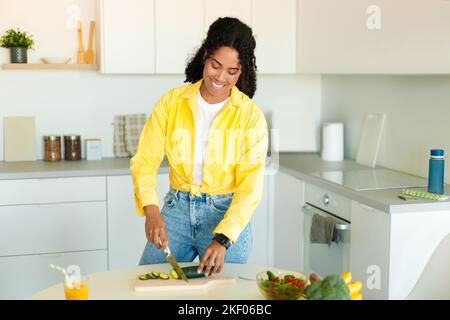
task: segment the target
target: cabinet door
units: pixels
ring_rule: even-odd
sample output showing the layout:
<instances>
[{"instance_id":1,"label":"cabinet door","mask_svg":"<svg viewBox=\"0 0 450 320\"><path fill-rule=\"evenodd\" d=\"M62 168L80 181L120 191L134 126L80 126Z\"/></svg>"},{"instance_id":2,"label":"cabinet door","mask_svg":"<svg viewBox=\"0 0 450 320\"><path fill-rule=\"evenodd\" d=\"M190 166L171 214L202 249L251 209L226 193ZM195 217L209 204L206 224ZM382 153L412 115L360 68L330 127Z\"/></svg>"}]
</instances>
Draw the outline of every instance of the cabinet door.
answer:
<instances>
[{"instance_id":1,"label":"cabinet door","mask_svg":"<svg viewBox=\"0 0 450 320\"><path fill-rule=\"evenodd\" d=\"M255 0L253 3L253 31L255 35L256 43L256 60L259 73L296 73L296 34L297 0Z\"/></svg>"},{"instance_id":2,"label":"cabinet door","mask_svg":"<svg viewBox=\"0 0 450 320\"><path fill-rule=\"evenodd\" d=\"M390 219L389 214L375 209L352 200L351 209L351 237L350 270L354 279L362 281L363 285L362 292L364 299L387 299L388 287L389 255Z\"/></svg>"},{"instance_id":3,"label":"cabinet door","mask_svg":"<svg viewBox=\"0 0 450 320\"><path fill-rule=\"evenodd\" d=\"M274 178L273 199L274 203L273 212L270 222L274 230L273 254L275 267L299 272L303 272L303 214L302 207L304 203L304 185L303 181L282 172L277 172Z\"/></svg>"},{"instance_id":4,"label":"cabinet door","mask_svg":"<svg viewBox=\"0 0 450 320\"><path fill-rule=\"evenodd\" d=\"M298 67L300 72L313 73L448 73L450 69L450 41L448 41L448 31L450 27L450 2L441 0L423 1L400 0L392 1L351 0L332 1L326 0L299 0L299 6Z\"/></svg>"},{"instance_id":5,"label":"cabinet door","mask_svg":"<svg viewBox=\"0 0 450 320\"><path fill-rule=\"evenodd\" d=\"M252 0L230 0L226 1L218 0L208 0L204 2L205 4L205 11L204 32L208 31L209 27L217 18L226 16L235 17L239 19L250 26L252 26Z\"/></svg>"},{"instance_id":6,"label":"cabinet door","mask_svg":"<svg viewBox=\"0 0 450 320\"><path fill-rule=\"evenodd\" d=\"M63 276L60 272L50 268L48 264L54 264L66 268L70 265L79 265L82 275L86 275L107 270L107 250L94 251L76 252L56 254L40 255L31 255L7 257L0 258L0 300L5 299L29 299L31 295L48 287L63 282Z\"/></svg>"},{"instance_id":7,"label":"cabinet door","mask_svg":"<svg viewBox=\"0 0 450 320\"><path fill-rule=\"evenodd\" d=\"M74 251L107 249L107 242L106 201L99 202L79 202L54 204L7 206L0 206L0 256L6 256L43 253Z\"/></svg>"},{"instance_id":8,"label":"cabinet door","mask_svg":"<svg viewBox=\"0 0 450 320\"><path fill-rule=\"evenodd\" d=\"M134 197L134 190L131 176L111 176L107 178L108 190L108 232L109 254L109 270L137 266L147 241L145 233L145 218L137 216L135 212ZM162 207L164 197L169 188L168 174L159 174L157 177L157 188L160 205Z\"/></svg>"},{"instance_id":9,"label":"cabinet door","mask_svg":"<svg viewBox=\"0 0 450 320\"><path fill-rule=\"evenodd\" d=\"M203 31L203 0L156 0L156 73L184 73L187 62L194 54L196 50L200 47L202 39L206 36Z\"/></svg>"},{"instance_id":10,"label":"cabinet door","mask_svg":"<svg viewBox=\"0 0 450 320\"><path fill-rule=\"evenodd\" d=\"M101 0L100 7L100 17L101 21L100 25L101 39L101 69L102 73L122 74L124 73L143 74L155 72L155 0Z\"/></svg>"},{"instance_id":11,"label":"cabinet door","mask_svg":"<svg viewBox=\"0 0 450 320\"><path fill-rule=\"evenodd\" d=\"M248 263L265 266L269 264L269 224L269 200L270 180L270 176L265 176L263 195L261 201L259 205L255 210L252 216L251 222L252 236L252 247L250 255L248 261Z\"/></svg>"}]
</instances>

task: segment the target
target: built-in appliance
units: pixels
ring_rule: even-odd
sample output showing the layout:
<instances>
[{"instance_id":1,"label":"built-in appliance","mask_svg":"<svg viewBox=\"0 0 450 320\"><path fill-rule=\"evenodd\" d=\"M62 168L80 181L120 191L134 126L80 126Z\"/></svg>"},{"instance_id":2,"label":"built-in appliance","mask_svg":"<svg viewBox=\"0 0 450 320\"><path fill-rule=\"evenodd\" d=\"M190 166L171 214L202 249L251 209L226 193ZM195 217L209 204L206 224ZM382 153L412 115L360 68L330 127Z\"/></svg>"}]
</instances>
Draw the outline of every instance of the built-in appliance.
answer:
<instances>
[{"instance_id":1,"label":"built-in appliance","mask_svg":"<svg viewBox=\"0 0 450 320\"><path fill-rule=\"evenodd\" d=\"M331 171L313 172L312 175L356 191L361 191L383 189L408 188L409 187L427 187L427 180L416 176L392 170L379 168L381 169L352 170L344 171L343 170Z\"/></svg>"},{"instance_id":2,"label":"built-in appliance","mask_svg":"<svg viewBox=\"0 0 450 320\"><path fill-rule=\"evenodd\" d=\"M340 274L349 270L350 260L350 207L351 203L350 199L344 197L311 184L305 184L305 205L303 206L304 218L304 246L303 250L304 254L304 262L303 266L305 274L315 273L322 277L332 274ZM312 220L315 214L332 219L335 223L334 228L334 232L338 233L339 242L333 242L329 245L325 243L312 243L310 239Z\"/></svg>"}]
</instances>

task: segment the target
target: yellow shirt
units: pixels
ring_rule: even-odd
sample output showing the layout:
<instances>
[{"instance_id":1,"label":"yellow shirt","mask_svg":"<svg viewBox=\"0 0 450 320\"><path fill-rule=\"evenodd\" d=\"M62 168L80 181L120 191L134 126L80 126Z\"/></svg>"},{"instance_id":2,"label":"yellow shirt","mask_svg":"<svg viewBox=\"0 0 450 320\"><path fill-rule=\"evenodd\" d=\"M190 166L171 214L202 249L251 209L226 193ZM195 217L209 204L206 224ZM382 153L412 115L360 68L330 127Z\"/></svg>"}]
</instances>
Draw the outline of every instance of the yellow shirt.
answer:
<instances>
[{"instance_id":1,"label":"yellow shirt","mask_svg":"<svg viewBox=\"0 0 450 320\"><path fill-rule=\"evenodd\" d=\"M178 190L187 191L194 195L205 193L213 195L235 192L232 201L222 220L213 233L223 233L234 243L249 221L262 196L263 191L265 160L268 148L268 133L267 124L263 113L250 98L234 86L230 98L217 115L210 128L203 169L203 180L201 185L193 185L193 174L195 131L194 125L197 112L197 95L203 80L170 90L157 102L142 131L136 153L129 164L134 185L136 210L138 215L144 216L143 207L150 204L159 205L156 189L156 177L158 169L165 155L170 166L169 177L171 187Z\"/></svg>"}]
</instances>

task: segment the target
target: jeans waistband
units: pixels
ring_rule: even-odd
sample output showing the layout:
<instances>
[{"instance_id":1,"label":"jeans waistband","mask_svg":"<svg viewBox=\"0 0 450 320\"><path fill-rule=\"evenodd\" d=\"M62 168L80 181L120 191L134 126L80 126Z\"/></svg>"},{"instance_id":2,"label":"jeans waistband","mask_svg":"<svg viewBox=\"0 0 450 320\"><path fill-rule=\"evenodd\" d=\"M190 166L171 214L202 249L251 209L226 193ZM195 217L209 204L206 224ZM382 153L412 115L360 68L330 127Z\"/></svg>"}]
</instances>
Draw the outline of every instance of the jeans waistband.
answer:
<instances>
[{"instance_id":1,"label":"jeans waistband","mask_svg":"<svg viewBox=\"0 0 450 320\"><path fill-rule=\"evenodd\" d=\"M188 191L184 191L175 189L171 187L170 186L169 193L171 193L178 199L186 200L190 199L190 200L194 199L198 201L203 201L208 202L212 199L213 200L218 200L228 198L233 196L235 192L225 194L221 194L213 195L205 193L200 193L200 195L194 195L192 194Z\"/></svg>"}]
</instances>

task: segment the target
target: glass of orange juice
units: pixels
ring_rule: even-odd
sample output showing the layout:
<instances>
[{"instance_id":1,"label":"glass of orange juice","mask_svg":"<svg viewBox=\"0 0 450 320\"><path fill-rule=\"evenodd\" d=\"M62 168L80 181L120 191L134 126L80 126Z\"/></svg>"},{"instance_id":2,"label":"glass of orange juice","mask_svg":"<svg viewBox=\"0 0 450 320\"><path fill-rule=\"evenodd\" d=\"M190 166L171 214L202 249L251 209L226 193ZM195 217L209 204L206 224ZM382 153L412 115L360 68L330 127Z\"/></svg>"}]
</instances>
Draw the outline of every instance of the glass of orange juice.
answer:
<instances>
[{"instance_id":1,"label":"glass of orange juice","mask_svg":"<svg viewBox=\"0 0 450 320\"><path fill-rule=\"evenodd\" d=\"M66 300L88 300L88 293L89 289L88 282L88 277L84 277L79 280L80 281L75 281L71 283L64 283L64 288L65 296Z\"/></svg>"}]
</instances>

